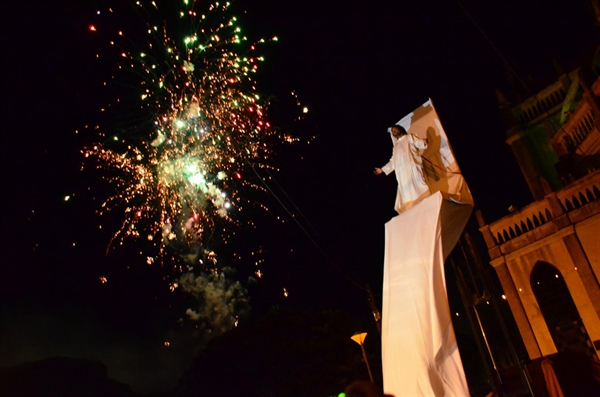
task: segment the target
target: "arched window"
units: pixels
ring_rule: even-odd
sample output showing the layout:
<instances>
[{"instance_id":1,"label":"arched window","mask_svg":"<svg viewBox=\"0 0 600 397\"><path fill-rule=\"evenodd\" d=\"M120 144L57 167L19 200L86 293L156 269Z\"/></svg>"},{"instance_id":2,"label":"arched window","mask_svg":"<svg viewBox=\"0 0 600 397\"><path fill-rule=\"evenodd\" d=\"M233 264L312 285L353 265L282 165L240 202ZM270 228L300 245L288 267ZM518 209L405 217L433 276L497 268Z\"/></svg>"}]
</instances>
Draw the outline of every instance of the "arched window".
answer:
<instances>
[{"instance_id":1,"label":"arched window","mask_svg":"<svg viewBox=\"0 0 600 397\"><path fill-rule=\"evenodd\" d=\"M504 242L504 240L501 234L499 233L497 233L496 242L497 245L505 243Z\"/></svg>"},{"instance_id":2,"label":"arched window","mask_svg":"<svg viewBox=\"0 0 600 397\"><path fill-rule=\"evenodd\" d=\"M586 187L586 196L588 200L588 202L591 202L595 200L595 198L593 194L588 187L587 189Z\"/></svg>"},{"instance_id":3,"label":"arched window","mask_svg":"<svg viewBox=\"0 0 600 397\"><path fill-rule=\"evenodd\" d=\"M516 236L521 236L519 235L523 234L523 231L519 225L520 224L516 224L514 225L515 227L515 232Z\"/></svg>"},{"instance_id":4,"label":"arched window","mask_svg":"<svg viewBox=\"0 0 600 397\"><path fill-rule=\"evenodd\" d=\"M534 228L534 226L531 219L528 216L527 221L527 228L528 232L529 230L533 230Z\"/></svg>"},{"instance_id":5,"label":"arched window","mask_svg":"<svg viewBox=\"0 0 600 397\"><path fill-rule=\"evenodd\" d=\"M539 261L534 267L530 276L530 283L536 299L556 347L559 352L568 351L582 353L590 357L594 357L595 353L591 342L573 299L560 271L554 266L548 263Z\"/></svg>"},{"instance_id":6,"label":"arched window","mask_svg":"<svg viewBox=\"0 0 600 397\"><path fill-rule=\"evenodd\" d=\"M572 203L567 199L565 199L566 205L566 210L569 212L574 210L574 207Z\"/></svg>"},{"instance_id":7,"label":"arched window","mask_svg":"<svg viewBox=\"0 0 600 397\"><path fill-rule=\"evenodd\" d=\"M574 194L571 198L572 198L574 207L576 208L580 208L582 205L578 199Z\"/></svg>"}]
</instances>

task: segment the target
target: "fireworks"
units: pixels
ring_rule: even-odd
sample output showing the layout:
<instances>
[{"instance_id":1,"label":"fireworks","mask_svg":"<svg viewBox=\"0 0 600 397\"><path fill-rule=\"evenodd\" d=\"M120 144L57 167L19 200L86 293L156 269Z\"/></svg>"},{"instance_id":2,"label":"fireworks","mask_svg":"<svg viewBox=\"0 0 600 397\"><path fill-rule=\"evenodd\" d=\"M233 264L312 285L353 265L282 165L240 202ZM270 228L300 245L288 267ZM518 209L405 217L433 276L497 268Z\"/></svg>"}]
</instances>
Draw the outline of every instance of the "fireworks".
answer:
<instances>
[{"instance_id":1,"label":"fireworks","mask_svg":"<svg viewBox=\"0 0 600 397\"><path fill-rule=\"evenodd\" d=\"M84 157L97 161L105 179L114 186L114 192L101 206L101 214L117 210L123 212L123 221L110 243L128 238L144 238L157 248L160 256L170 244L210 251L204 242L225 224L239 223L240 213L255 203L245 192L264 189L258 176L258 171L272 168L271 161L274 145L293 140L280 134L266 119L266 105L260 98L253 77L263 59L257 52L257 46L265 40L249 43L238 25L236 17L228 17L229 3L211 5L205 14L195 10L194 2L183 1L177 26L191 26L188 36L171 35L170 25L146 23L146 42L135 47L125 30L104 31L101 22L105 14L112 15L113 10L98 12L99 23L88 26L91 34L108 36L118 62L119 71L132 71L138 80L135 88L141 121L117 134L108 127L107 131L97 128L102 141L83 150ZM146 6L139 2L135 3L141 13L158 12L158 5L153 1ZM216 264L216 259L209 254L204 258ZM224 239L226 234L218 233Z\"/></svg>"}]
</instances>

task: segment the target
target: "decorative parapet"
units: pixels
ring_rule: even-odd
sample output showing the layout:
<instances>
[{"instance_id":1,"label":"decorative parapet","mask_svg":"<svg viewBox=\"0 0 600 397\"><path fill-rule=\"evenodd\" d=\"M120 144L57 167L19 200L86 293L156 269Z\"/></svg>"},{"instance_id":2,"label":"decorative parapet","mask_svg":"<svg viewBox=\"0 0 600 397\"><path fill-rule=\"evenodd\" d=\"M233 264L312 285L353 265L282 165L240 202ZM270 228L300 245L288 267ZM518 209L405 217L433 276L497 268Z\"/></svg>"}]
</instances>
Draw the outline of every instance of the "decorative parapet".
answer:
<instances>
[{"instance_id":1,"label":"decorative parapet","mask_svg":"<svg viewBox=\"0 0 600 397\"><path fill-rule=\"evenodd\" d=\"M580 214L582 209L592 203L600 200L600 171L597 171L579 180L555 193L563 211L569 216L571 223L582 220Z\"/></svg>"},{"instance_id":2,"label":"decorative parapet","mask_svg":"<svg viewBox=\"0 0 600 397\"><path fill-rule=\"evenodd\" d=\"M490 224L490 230L494 238L496 245L501 245L533 230L541 227L554 219L550 206L544 199L533 203L504 217L497 221Z\"/></svg>"},{"instance_id":3,"label":"decorative parapet","mask_svg":"<svg viewBox=\"0 0 600 397\"><path fill-rule=\"evenodd\" d=\"M573 111L569 118L552 139L551 142L556 151L559 156L567 154L575 154L578 150L585 153L591 142L585 142L595 129L595 119L589 97L584 97Z\"/></svg>"},{"instance_id":4,"label":"decorative parapet","mask_svg":"<svg viewBox=\"0 0 600 397\"><path fill-rule=\"evenodd\" d=\"M553 113L557 111L561 108L566 96L566 88L560 79L535 95L528 98L518 105L512 108L513 118L520 124L526 124L536 119L547 112ZM566 75L572 81L576 78L579 68Z\"/></svg>"},{"instance_id":5,"label":"decorative parapet","mask_svg":"<svg viewBox=\"0 0 600 397\"><path fill-rule=\"evenodd\" d=\"M537 201L498 220L488 225L480 225L480 230L487 235L486 243L492 257L498 257L498 247L501 253L505 254L532 243L541 239L573 223L600 212L600 171L597 171L578 180L559 191L546 195L544 199Z\"/></svg>"}]
</instances>

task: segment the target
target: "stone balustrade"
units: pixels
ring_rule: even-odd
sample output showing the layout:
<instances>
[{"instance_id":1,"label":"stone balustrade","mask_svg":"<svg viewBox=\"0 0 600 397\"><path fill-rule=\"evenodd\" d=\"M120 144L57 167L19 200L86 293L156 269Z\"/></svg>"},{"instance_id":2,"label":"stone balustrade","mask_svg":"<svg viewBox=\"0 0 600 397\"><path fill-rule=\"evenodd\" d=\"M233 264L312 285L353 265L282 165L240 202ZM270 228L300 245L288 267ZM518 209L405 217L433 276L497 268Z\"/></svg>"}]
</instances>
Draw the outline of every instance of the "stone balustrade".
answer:
<instances>
[{"instance_id":1,"label":"stone balustrade","mask_svg":"<svg viewBox=\"0 0 600 397\"><path fill-rule=\"evenodd\" d=\"M566 92L567 88L564 86L563 82L559 80L545 88L534 96L529 97L520 104L512 108L513 118L520 124L526 124L549 112L552 113L561 108L566 96ZM567 74L571 82L577 75L579 68Z\"/></svg>"},{"instance_id":2,"label":"stone balustrade","mask_svg":"<svg viewBox=\"0 0 600 397\"><path fill-rule=\"evenodd\" d=\"M557 192L553 192L545 196L545 198L513 212L497 221L483 227L489 230L493 240L485 239L489 249L499 245L501 253L507 253L538 240L558 230L595 213L600 211L600 171L596 171L564 188ZM594 208L585 208L589 206Z\"/></svg>"},{"instance_id":3,"label":"stone balustrade","mask_svg":"<svg viewBox=\"0 0 600 397\"><path fill-rule=\"evenodd\" d=\"M586 98L581 101L565 123L555 135L552 140L553 147L561 146L563 149L560 151L566 151L572 154L579 149L584 152L587 151L581 146L586 146L584 142L594 129L594 116L591 104Z\"/></svg>"}]
</instances>

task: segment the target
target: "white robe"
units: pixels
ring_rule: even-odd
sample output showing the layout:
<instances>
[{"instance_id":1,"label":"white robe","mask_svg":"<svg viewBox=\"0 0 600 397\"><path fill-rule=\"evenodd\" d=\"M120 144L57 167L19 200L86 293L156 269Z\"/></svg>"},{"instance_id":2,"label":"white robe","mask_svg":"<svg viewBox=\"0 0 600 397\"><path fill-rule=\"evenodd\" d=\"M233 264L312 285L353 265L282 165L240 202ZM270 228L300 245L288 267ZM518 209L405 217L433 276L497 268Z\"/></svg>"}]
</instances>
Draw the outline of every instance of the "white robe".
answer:
<instances>
[{"instance_id":1,"label":"white robe","mask_svg":"<svg viewBox=\"0 0 600 397\"><path fill-rule=\"evenodd\" d=\"M399 213L401 213L419 202L424 198L430 196L430 190L425 177L423 170L421 154L427 147L427 141L412 134L406 134L397 139L394 144L392 157L388 163L381 168L387 176L394 170L398 184L397 193L394 209Z\"/></svg>"}]
</instances>

